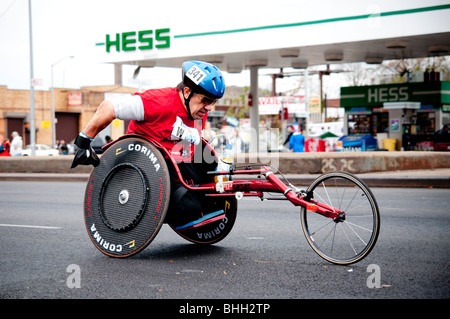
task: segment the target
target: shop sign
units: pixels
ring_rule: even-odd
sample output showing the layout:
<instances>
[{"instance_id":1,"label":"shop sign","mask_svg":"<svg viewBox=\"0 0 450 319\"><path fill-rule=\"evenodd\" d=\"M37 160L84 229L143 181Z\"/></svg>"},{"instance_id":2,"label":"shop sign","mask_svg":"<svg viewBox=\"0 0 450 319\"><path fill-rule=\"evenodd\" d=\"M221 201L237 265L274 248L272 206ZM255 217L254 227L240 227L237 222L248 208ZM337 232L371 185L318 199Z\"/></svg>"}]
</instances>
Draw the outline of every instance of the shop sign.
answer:
<instances>
[{"instance_id":1,"label":"shop sign","mask_svg":"<svg viewBox=\"0 0 450 319\"><path fill-rule=\"evenodd\" d=\"M213 110L208 112L208 117L224 117L225 115L225 111L219 111Z\"/></svg>"},{"instance_id":2,"label":"shop sign","mask_svg":"<svg viewBox=\"0 0 450 319\"><path fill-rule=\"evenodd\" d=\"M49 121L42 121L41 123L41 127L44 129L50 128L51 126L51 122Z\"/></svg>"},{"instance_id":3,"label":"shop sign","mask_svg":"<svg viewBox=\"0 0 450 319\"><path fill-rule=\"evenodd\" d=\"M115 127L121 127L123 122L123 121L118 119L114 119L112 122L112 126Z\"/></svg>"},{"instance_id":4,"label":"shop sign","mask_svg":"<svg viewBox=\"0 0 450 319\"><path fill-rule=\"evenodd\" d=\"M38 86L43 86L43 79L37 78L32 78L31 81L31 86L35 87Z\"/></svg>"},{"instance_id":5,"label":"shop sign","mask_svg":"<svg viewBox=\"0 0 450 319\"><path fill-rule=\"evenodd\" d=\"M321 113L320 102L320 100L318 96L313 96L315 97L309 97L309 101L308 106L309 113Z\"/></svg>"},{"instance_id":6,"label":"shop sign","mask_svg":"<svg viewBox=\"0 0 450 319\"><path fill-rule=\"evenodd\" d=\"M383 104L384 108L385 109L389 110L390 109L419 109L421 108L421 104L418 102L387 102Z\"/></svg>"},{"instance_id":7,"label":"shop sign","mask_svg":"<svg viewBox=\"0 0 450 319\"><path fill-rule=\"evenodd\" d=\"M393 132L399 132L400 130L400 119L391 119L391 124L390 131Z\"/></svg>"},{"instance_id":8,"label":"shop sign","mask_svg":"<svg viewBox=\"0 0 450 319\"><path fill-rule=\"evenodd\" d=\"M381 105L386 102L393 102L408 101L410 98L410 94L407 85L400 86L394 85L396 86L372 86L350 87L345 87L341 88L341 106L355 106L355 104L367 106L372 105Z\"/></svg>"},{"instance_id":9,"label":"shop sign","mask_svg":"<svg viewBox=\"0 0 450 319\"><path fill-rule=\"evenodd\" d=\"M68 93L67 100L67 105L70 106L82 106L82 93Z\"/></svg>"},{"instance_id":10,"label":"shop sign","mask_svg":"<svg viewBox=\"0 0 450 319\"><path fill-rule=\"evenodd\" d=\"M228 116L226 118L226 122L233 127L235 127L239 126L239 121L236 117L232 117Z\"/></svg>"},{"instance_id":11,"label":"shop sign","mask_svg":"<svg viewBox=\"0 0 450 319\"><path fill-rule=\"evenodd\" d=\"M340 105L343 107L368 106L381 106L385 103L414 101L423 104L441 104L441 96L444 97L446 90L441 90L441 86L446 82L432 82L430 83L410 83L368 86L348 87L342 87Z\"/></svg>"},{"instance_id":12,"label":"shop sign","mask_svg":"<svg viewBox=\"0 0 450 319\"><path fill-rule=\"evenodd\" d=\"M357 114L372 114L372 110L367 108L368 107L353 107L345 109L346 113Z\"/></svg>"},{"instance_id":13,"label":"shop sign","mask_svg":"<svg viewBox=\"0 0 450 319\"><path fill-rule=\"evenodd\" d=\"M259 114L262 115L269 115L269 114L273 115L278 114L283 107L288 108L288 114L302 113L306 113L306 105L304 100L304 96L273 96L271 97L259 97L258 101L259 109Z\"/></svg>"},{"instance_id":14,"label":"shop sign","mask_svg":"<svg viewBox=\"0 0 450 319\"><path fill-rule=\"evenodd\" d=\"M106 33L105 42L97 43L96 46L100 46L104 45L107 53L110 53L114 48L116 52L125 52L130 51L159 49L170 47L170 28L164 28L162 29L135 31L125 32L112 34L112 35Z\"/></svg>"}]
</instances>

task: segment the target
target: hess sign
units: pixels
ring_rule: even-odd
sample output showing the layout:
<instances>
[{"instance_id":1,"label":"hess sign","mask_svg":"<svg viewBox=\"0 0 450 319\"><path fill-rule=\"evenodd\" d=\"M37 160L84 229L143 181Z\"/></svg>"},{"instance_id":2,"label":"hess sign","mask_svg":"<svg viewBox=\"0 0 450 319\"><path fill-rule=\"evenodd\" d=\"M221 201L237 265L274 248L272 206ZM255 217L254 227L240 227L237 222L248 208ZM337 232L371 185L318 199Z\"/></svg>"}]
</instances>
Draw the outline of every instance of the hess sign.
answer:
<instances>
[{"instance_id":1,"label":"hess sign","mask_svg":"<svg viewBox=\"0 0 450 319\"><path fill-rule=\"evenodd\" d=\"M148 30L117 33L112 35L108 34L106 36L105 42L95 44L98 46L105 45L107 53L110 53L113 48L116 52L125 51L148 50L155 48L159 49L164 48L170 48L170 28L165 28L163 29Z\"/></svg>"}]
</instances>

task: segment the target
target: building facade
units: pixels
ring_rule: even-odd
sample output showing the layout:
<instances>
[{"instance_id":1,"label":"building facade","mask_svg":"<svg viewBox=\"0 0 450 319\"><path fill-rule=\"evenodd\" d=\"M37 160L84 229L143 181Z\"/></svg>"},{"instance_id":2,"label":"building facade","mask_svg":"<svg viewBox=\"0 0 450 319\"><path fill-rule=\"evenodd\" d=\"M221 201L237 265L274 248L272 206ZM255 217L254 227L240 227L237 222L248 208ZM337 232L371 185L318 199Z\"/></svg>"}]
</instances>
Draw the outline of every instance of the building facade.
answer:
<instances>
[{"instance_id":1,"label":"building facade","mask_svg":"<svg viewBox=\"0 0 450 319\"><path fill-rule=\"evenodd\" d=\"M137 91L134 88L111 86L97 86L93 87L83 87L80 89L67 89L55 88L54 92L55 126L56 140L64 140L68 143L74 139L81 129L85 127L95 112L100 103L110 94L131 94ZM0 134L7 138L11 139L11 133L16 130L23 138L25 146L30 143L30 90L21 90L9 89L5 86L0 86ZM52 91L43 91L35 90L34 94L35 98L35 114L36 144L41 144L52 145L53 136L52 121ZM124 131L122 121L115 121L111 126L109 134L119 137Z\"/></svg>"},{"instance_id":2,"label":"building facade","mask_svg":"<svg viewBox=\"0 0 450 319\"><path fill-rule=\"evenodd\" d=\"M434 133L444 125L450 123L450 82L442 81L420 82L367 86L341 87L341 107L345 108L344 135L360 135L369 134L380 139L385 138L396 139L396 150L416 150L426 148L432 148Z\"/></svg>"}]
</instances>

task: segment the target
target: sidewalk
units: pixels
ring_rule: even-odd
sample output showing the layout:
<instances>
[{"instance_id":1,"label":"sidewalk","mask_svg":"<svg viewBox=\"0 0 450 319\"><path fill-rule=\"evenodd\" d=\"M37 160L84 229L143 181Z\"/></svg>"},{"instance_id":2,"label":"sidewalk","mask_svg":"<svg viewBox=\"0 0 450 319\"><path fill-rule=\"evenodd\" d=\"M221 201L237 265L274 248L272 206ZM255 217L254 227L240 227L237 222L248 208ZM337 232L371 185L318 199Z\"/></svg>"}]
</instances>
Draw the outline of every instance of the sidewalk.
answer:
<instances>
[{"instance_id":1,"label":"sidewalk","mask_svg":"<svg viewBox=\"0 0 450 319\"><path fill-rule=\"evenodd\" d=\"M450 188L450 169L428 169L424 170L403 170L354 174L366 183L370 187L388 187L421 188ZM293 185L309 185L317 175L284 175Z\"/></svg>"},{"instance_id":2,"label":"sidewalk","mask_svg":"<svg viewBox=\"0 0 450 319\"><path fill-rule=\"evenodd\" d=\"M237 157L235 163L245 166L258 163L268 165L279 169L292 184L304 187L308 185L322 172L334 171L338 170L351 172L362 179L370 187L408 187L431 188L450 188L450 152L434 152L416 151L414 152L337 152L295 153L280 153L242 154ZM27 157L6 157L0 158L0 182L10 180L45 181L78 181L86 183L93 167L80 165L74 169L69 169L73 159L73 156L41 157ZM243 180L258 177L255 175L242 175L234 178Z\"/></svg>"},{"instance_id":3,"label":"sidewalk","mask_svg":"<svg viewBox=\"0 0 450 319\"><path fill-rule=\"evenodd\" d=\"M360 178L370 187L404 187L409 188L413 187L422 188L450 188L450 167L443 169L407 170L388 171L356 174L356 176ZM52 173L0 173L0 182L5 181L64 181L87 182L89 174L83 173L78 174ZM307 186L320 174L283 174L292 184L300 186ZM257 175L240 175L238 179L245 180L258 177Z\"/></svg>"}]
</instances>

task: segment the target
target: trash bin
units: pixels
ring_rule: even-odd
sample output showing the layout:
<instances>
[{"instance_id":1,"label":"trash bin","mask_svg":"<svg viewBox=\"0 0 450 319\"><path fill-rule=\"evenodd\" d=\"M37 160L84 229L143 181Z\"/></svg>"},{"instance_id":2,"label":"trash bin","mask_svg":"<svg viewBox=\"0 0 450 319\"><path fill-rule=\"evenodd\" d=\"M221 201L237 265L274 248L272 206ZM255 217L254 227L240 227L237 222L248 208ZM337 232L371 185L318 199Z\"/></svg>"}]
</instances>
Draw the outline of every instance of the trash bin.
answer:
<instances>
[{"instance_id":1,"label":"trash bin","mask_svg":"<svg viewBox=\"0 0 450 319\"><path fill-rule=\"evenodd\" d=\"M325 143L323 140L314 138L309 138L305 143L305 152L324 152L325 150Z\"/></svg>"},{"instance_id":2,"label":"trash bin","mask_svg":"<svg viewBox=\"0 0 450 319\"><path fill-rule=\"evenodd\" d=\"M375 151L377 148L377 142L375 138L370 135L347 135L342 137L338 139L337 146L337 151Z\"/></svg>"},{"instance_id":3,"label":"trash bin","mask_svg":"<svg viewBox=\"0 0 450 319\"><path fill-rule=\"evenodd\" d=\"M396 145L397 141L396 139L392 139L388 138L383 140L383 148L388 150L389 151L395 151L396 149Z\"/></svg>"}]
</instances>

